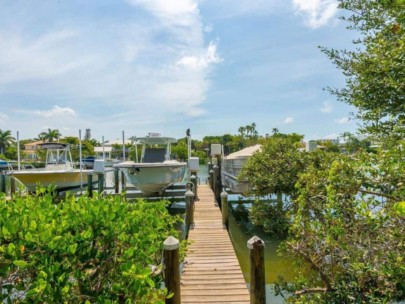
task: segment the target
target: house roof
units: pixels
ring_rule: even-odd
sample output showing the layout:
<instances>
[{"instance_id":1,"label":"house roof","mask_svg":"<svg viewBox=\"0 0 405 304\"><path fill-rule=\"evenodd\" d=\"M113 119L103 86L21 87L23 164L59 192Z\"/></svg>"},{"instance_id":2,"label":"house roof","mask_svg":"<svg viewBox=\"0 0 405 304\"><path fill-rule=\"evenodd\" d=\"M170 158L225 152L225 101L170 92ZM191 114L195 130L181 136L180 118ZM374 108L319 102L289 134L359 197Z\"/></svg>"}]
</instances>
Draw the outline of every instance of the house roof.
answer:
<instances>
[{"instance_id":1,"label":"house roof","mask_svg":"<svg viewBox=\"0 0 405 304\"><path fill-rule=\"evenodd\" d=\"M123 144L123 140L121 139L115 139L117 140L108 141L104 143L105 148L107 146L117 145L121 145ZM132 141L130 140L125 140L125 145L132 144Z\"/></svg>"},{"instance_id":2,"label":"house roof","mask_svg":"<svg viewBox=\"0 0 405 304\"><path fill-rule=\"evenodd\" d=\"M225 158L228 159L234 159L248 157L252 156L253 154L261 149L261 145L260 144L256 144L258 145L251 146L238 151L230 154Z\"/></svg>"},{"instance_id":3,"label":"house roof","mask_svg":"<svg viewBox=\"0 0 405 304\"><path fill-rule=\"evenodd\" d=\"M113 152L112 151L113 148L110 146L105 146L104 148L104 152L107 153ZM98 153L102 153L103 151L103 147L94 147L94 152Z\"/></svg>"}]
</instances>

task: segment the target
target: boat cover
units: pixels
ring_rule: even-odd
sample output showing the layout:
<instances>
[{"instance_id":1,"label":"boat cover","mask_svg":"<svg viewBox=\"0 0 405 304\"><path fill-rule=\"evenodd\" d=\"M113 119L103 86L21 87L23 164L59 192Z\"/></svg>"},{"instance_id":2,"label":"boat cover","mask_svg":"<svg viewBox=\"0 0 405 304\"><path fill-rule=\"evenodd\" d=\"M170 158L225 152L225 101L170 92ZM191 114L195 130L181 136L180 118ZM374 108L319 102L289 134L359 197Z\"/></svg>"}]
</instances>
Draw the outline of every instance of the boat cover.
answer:
<instances>
[{"instance_id":1,"label":"boat cover","mask_svg":"<svg viewBox=\"0 0 405 304\"><path fill-rule=\"evenodd\" d=\"M253 154L261 149L261 145L260 144L256 144L258 145L251 146L238 151L230 154L225 158L228 160L242 158L244 158L252 156Z\"/></svg>"}]
</instances>

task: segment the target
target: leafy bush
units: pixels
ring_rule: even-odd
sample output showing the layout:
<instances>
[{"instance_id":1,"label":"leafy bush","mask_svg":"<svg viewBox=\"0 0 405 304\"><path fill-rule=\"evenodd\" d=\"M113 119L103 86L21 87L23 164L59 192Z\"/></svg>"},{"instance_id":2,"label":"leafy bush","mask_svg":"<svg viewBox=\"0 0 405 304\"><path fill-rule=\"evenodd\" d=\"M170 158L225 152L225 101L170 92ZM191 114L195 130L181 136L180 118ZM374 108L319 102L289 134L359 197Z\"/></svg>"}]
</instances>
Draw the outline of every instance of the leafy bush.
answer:
<instances>
[{"instance_id":1,"label":"leafy bush","mask_svg":"<svg viewBox=\"0 0 405 304\"><path fill-rule=\"evenodd\" d=\"M355 158L342 156L322 167L309 167L299 177L297 184L298 196L294 203L298 208L291 213L292 223L290 230L290 236L284 244L284 253L289 253L294 255L313 269L315 274L310 278L306 272L292 284L284 284L285 289L295 292L295 296L287 300L292 303L387 303L391 301L405 299L405 270L403 259L405 248L403 237L405 232L404 217L399 207L405 199L405 187L403 180L405 173L405 165L398 150L382 151L375 155L357 153Z\"/></svg>"},{"instance_id":2,"label":"leafy bush","mask_svg":"<svg viewBox=\"0 0 405 304\"><path fill-rule=\"evenodd\" d=\"M49 194L41 193L41 195L16 198L12 201L6 201L4 197L0 197L0 287L2 291L0 299L7 302L90 303L155 303L164 302L166 290L161 288L162 277L153 274L150 265L160 265L162 256L162 243L169 235L178 236L174 225L180 218L168 215L165 202L147 203L141 200L134 203L127 203L123 197L102 197L88 198L83 196L79 198L69 196L56 205Z\"/></svg>"}]
</instances>

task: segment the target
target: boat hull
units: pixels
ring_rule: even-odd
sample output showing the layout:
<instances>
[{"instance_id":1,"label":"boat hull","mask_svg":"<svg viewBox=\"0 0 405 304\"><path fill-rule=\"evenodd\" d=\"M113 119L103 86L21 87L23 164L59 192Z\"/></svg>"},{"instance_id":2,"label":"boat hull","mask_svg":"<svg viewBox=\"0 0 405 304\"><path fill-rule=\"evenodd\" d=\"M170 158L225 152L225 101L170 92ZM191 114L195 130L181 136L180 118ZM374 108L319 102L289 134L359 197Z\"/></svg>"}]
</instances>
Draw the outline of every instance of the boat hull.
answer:
<instances>
[{"instance_id":1,"label":"boat hull","mask_svg":"<svg viewBox=\"0 0 405 304\"><path fill-rule=\"evenodd\" d=\"M232 193L239 194L249 194L251 190L250 185L248 182L244 181L239 181L236 176L233 175L227 172L222 172L222 184L228 188Z\"/></svg>"},{"instance_id":2,"label":"boat hull","mask_svg":"<svg viewBox=\"0 0 405 304\"><path fill-rule=\"evenodd\" d=\"M53 185L55 186L57 191L64 191L73 189L78 188L82 185L83 186L87 186L88 176L93 171L89 170L56 171L38 170L28 170L26 171L15 171L10 173L10 175L18 180L31 192L35 192L38 185L46 187ZM93 183L98 182L98 176L95 174L93 174Z\"/></svg>"},{"instance_id":3,"label":"boat hull","mask_svg":"<svg viewBox=\"0 0 405 304\"><path fill-rule=\"evenodd\" d=\"M160 193L172 184L183 181L186 170L187 163L172 162L164 163L142 163L126 162L124 163L113 165L123 171L127 180L146 196L149 196L155 194Z\"/></svg>"}]
</instances>

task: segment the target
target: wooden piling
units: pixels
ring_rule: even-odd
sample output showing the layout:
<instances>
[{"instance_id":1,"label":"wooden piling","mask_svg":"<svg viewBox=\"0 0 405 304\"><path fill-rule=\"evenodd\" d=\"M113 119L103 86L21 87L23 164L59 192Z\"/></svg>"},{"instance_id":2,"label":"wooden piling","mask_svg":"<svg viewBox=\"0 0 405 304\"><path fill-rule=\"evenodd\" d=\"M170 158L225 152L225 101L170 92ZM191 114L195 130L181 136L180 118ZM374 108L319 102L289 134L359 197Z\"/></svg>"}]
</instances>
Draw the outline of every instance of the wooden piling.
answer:
<instances>
[{"instance_id":1,"label":"wooden piling","mask_svg":"<svg viewBox=\"0 0 405 304\"><path fill-rule=\"evenodd\" d=\"M186 239L188 236L189 229L191 229L193 227L194 223L194 194L191 190L187 190L185 194L186 200L186 217L185 221L186 231Z\"/></svg>"},{"instance_id":2,"label":"wooden piling","mask_svg":"<svg viewBox=\"0 0 405 304\"><path fill-rule=\"evenodd\" d=\"M213 165L212 162L208 162L208 171L209 173L211 169L212 170L213 169Z\"/></svg>"},{"instance_id":3,"label":"wooden piling","mask_svg":"<svg viewBox=\"0 0 405 304\"><path fill-rule=\"evenodd\" d=\"M265 242L256 236L254 236L247 241L247 246L249 250L250 262L250 304L266 304L265 283L265 274L264 251Z\"/></svg>"},{"instance_id":4,"label":"wooden piling","mask_svg":"<svg viewBox=\"0 0 405 304\"><path fill-rule=\"evenodd\" d=\"M219 176L218 175L219 171L219 167L216 165L214 165L213 168L213 188L214 196L218 204L217 195L216 197L217 192L218 180Z\"/></svg>"},{"instance_id":5,"label":"wooden piling","mask_svg":"<svg viewBox=\"0 0 405 304\"><path fill-rule=\"evenodd\" d=\"M98 173L98 192L100 196L104 190L104 174L102 173Z\"/></svg>"},{"instance_id":6,"label":"wooden piling","mask_svg":"<svg viewBox=\"0 0 405 304\"><path fill-rule=\"evenodd\" d=\"M228 193L224 190L221 194L221 202L222 210L221 208L222 216L222 223L225 229L229 228L228 227Z\"/></svg>"},{"instance_id":7,"label":"wooden piling","mask_svg":"<svg viewBox=\"0 0 405 304\"><path fill-rule=\"evenodd\" d=\"M87 175L87 187L88 195L89 197L93 197L93 174L92 172Z\"/></svg>"},{"instance_id":8,"label":"wooden piling","mask_svg":"<svg viewBox=\"0 0 405 304\"><path fill-rule=\"evenodd\" d=\"M114 168L114 190L115 194L118 194L119 192L119 171L117 167L115 170Z\"/></svg>"},{"instance_id":9,"label":"wooden piling","mask_svg":"<svg viewBox=\"0 0 405 304\"><path fill-rule=\"evenodd\" d=\"M0 193L6 193L6 178L5 174L0 174Z\"/></svg>"},{"instance_id":10,"label":"wooden piling","mask_svg":"<svg viewBox=\"0 0 405 304\"><path fill-rule=\"evenodd\" d=\"M190 180L193 184L194 200L198 200L197 189L198 185L197 184L197 176L193 174L192 176L191 174Z\"/></svg>"},{"instance_id":11,"label":"wooden piling","mask_svg":"<svg viewBox=\"0 0 405 304\"><path fill-rule=\"evenodd\" d=\"M221 205L221 199L220 195L222 186L221 183L221 179L219 166L218 165L214 165L213 169L214 171L214 176L213 180L214 186L213 192L214 190L214 196L217 203L219 204L220 208L222 208Z\"/></svg>"},{"instance_id":12,"label":"wooden piling","mask_svg":"<svg viewBox=\"0 0 405 304\"><path fill-rule=\"evenodd\" d=\"M215 178L213 178L214 172L212 168L209 172L209 185L211 190L213 191L214 189L214 183L213 179Z\"/></svg>"},{"instance_id":13,"label":"wooden piling","mask_svg":"<svg viewBox=\"0 0 405 304\"><path fill-rule=\"evenodd\" d=\"M164 274L165 286L167 289L169 294L173 293L173 296L165 300L166 304L181 304L180 283L179 256L179 242L175 237L170 236L164 241L163 245L164 249L163 254Z\"/></svg>"}]
</instances>

